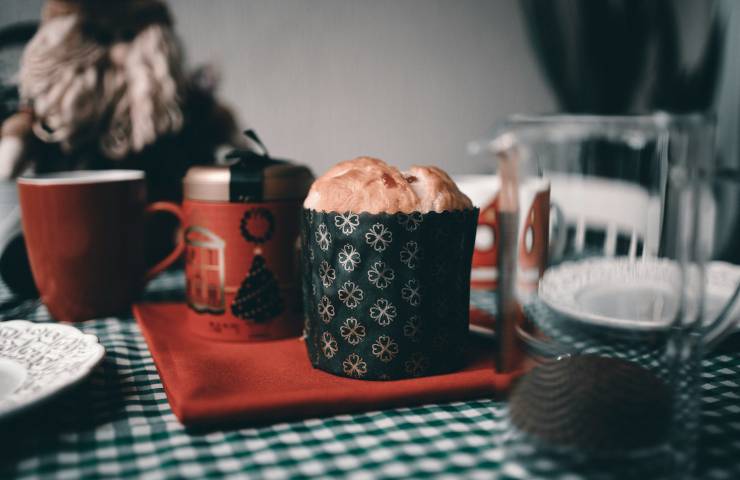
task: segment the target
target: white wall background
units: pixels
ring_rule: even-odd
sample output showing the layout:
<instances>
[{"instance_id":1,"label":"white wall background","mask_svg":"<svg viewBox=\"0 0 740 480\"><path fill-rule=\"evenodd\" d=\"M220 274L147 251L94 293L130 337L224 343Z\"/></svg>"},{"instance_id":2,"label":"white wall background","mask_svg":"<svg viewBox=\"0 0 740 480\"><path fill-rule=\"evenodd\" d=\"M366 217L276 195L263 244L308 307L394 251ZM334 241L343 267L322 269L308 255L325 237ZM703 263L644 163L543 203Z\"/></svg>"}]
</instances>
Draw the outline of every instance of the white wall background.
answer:
<instances>
[{"instance_id":1,"label":"white wall background","mask_svg":"<svg viewBox=\"0 0 740 480\"><path fill-rule=\"evenodd\" d=\"M548 111L555 106L530 53L516 0L169 0L191 67L210 62L222 74L221 98L235 109L242 124L255 127L272 153L310 164L319 173L335 162L359 155L374 155L404 167L415 163L440 165L452 172L472 172L488 170L487 160L466 158L465 146L468 141L485 135L496 121L515 111ZM0 24L39 17L41 0L1 0L0 5Z\"/></svg>"}]
</instances>

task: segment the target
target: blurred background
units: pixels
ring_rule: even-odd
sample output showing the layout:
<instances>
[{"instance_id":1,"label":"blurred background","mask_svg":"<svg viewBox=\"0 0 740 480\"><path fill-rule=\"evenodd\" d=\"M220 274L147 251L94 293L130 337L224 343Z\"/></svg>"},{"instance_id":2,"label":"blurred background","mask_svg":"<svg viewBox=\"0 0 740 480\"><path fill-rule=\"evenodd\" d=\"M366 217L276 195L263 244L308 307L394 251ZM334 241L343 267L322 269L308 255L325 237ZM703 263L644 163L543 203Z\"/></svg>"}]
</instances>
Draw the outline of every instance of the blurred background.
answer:
<instances>
[{"instance_id":1,"label":"blurred background","mask_svg":"<svg viewBox=\"0 0 740 480\"><path fill-rule=\"evenodd\" d=\"M404 167L416 163L437 164L449 170L474 170L479 166L463 163L466 142L486 134L494 121L516 111L552 111L556 105L530 49L518 1L463 0L452 2L444 0L371 1L355 0L219 0L215 2L179 0L168 2L190 67L211 64L221 77L219 93L224 103L232 107L241 124L254 127L273 154L310 164L318 174L338 161L364 154L377 156ZM3 0L0 4L0 18L5 25L22 20L39 20L43 0Z\"/></svg>"},{"instance_id":2,"label":"blurred background","mask_svg":"<svg viewBox=\"0 0 740 480\"><path fill-rule=\"evenodd\" d=\"M206 85L233 116L234 129L255 128L273 155L308 164L318 175L335 162L361 155L377 156L402 167L417 163L438 165L453 173L482 173L493 171L491 159L466 154L466 145L472 140L488 137L511 113L565 112L619 114L661 110L671 112L712 112L718 117L718 163L724 175L716 187L720 201L718 228L719 256L737 259L740 254L740 173L740 3L735 1L642 0L498 0L404 0L221 0L217 1L180 0L167 2L174 31L183 46L185 68L191 72L205 66ZM0 4L0 30L38 22L45 3L91 3L82 1L3 0ZM0 66L4 80L11 83L22 49L5 47Z\"/></svg>"},{"instance_id":3,"label":"blurred background","mask_svg":"<svg viewBox=\"0 0 740 480\"><path fill-rule=\"evenodd\" d=\"M720 136L737 159L738 115L740 104L738 2L677 0L648 2L529 1L441 0L310 0L219 0L215 2L179 0L168 2L189 68L210 64L221 79L218 95L234 110L240 124L255 127L274 154L308 163L319 173L335 162L362 154L375 155L404 167L416 163L434 163L452 171L473 172L487 168L481 159L465 159L466 143L491 133L491 127L511 113L566 110L622 112L673 106L666 99L647 98L652 76L661 74L651 49L656 33L671 35L679 70L664 71L671 76L699 67L708 46L715 48L710 79L703 79L700 102L684 104L674 98L677 107L714 105L725 127ZM39 21L43 0L3 0L0 4L0 28L24 21ZM581 104L572 104L547 57L558 59L573 72L588 62L599 61L591 70L601 70L600 75L570 75ZM594 95L588 96L588 86L598 85L616 105L602 105ZM613 93L613 85L635 90L636 101ZM598 25L597 18L612 29L582 29L584 25ZM581 41L590 37L592 52L585 52ZM665 24L669 16L674 24L671 34ZM630 77L619 76L627 65ZM612 38L611 45L602 43L605 36Z\"/></svg>"}]
</instances>

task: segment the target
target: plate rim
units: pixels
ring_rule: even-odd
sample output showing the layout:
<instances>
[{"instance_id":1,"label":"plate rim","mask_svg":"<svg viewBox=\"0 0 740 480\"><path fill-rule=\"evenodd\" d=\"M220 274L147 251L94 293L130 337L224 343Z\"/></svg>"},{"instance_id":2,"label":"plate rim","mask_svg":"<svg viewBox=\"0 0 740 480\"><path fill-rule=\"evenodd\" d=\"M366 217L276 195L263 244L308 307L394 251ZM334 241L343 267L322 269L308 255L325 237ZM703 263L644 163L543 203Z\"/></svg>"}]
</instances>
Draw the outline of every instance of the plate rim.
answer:
<instances>
[{"instance_id":1,"label":"plate rim","mask_svg":"<svg viewBox=\"0 0 740 480\"><path fill-rule=\"evenodd\" d=\"M31 396L26 400L12 405L6 409L0 408L0 421L20 413L65 392L78 384L90 375L95 368L100 364L105 356L106 350L96 335L87 333L71 325L52 322L35 322L24 319L14 319L0 322L0 329L8 325L17 325L24 328L39 327L50 327L54 330L59 330L70 333L86 340L93 348L90 355L77 372L68 376L66 381L52 388L45 389L38 393Z\"/></svg>"},{"instance_id":2,"label":"plate rim","mask_svg":"<svg viewBox=\"0 0 740 480\"><path fill-rule=\"evenodd\" d=\"M550 295L543 295L544 275L539 284L539 298L546 306L559 314L565 315L574 320L596 326L620 329L630 329L644 332L651 331L660 331L670 327L671 322L647 322L638 320L624 319L597 314L578 311L566 306L554 304ZM705 300L710 292L732 292L733 287L719 282L718 278L721 273L731 277L737 276L740 280L740 266L728 262L718 261L710 261L705 264ZM553 268L581 265L584 269L596 264L607 264L611 262L626 262L633 259L636 263L645 262L652 262L666 264L674 263L668 259L655 258L603 257L596 257L582 260L575 260L562 263Z\"/></svg>"}]
</instances>

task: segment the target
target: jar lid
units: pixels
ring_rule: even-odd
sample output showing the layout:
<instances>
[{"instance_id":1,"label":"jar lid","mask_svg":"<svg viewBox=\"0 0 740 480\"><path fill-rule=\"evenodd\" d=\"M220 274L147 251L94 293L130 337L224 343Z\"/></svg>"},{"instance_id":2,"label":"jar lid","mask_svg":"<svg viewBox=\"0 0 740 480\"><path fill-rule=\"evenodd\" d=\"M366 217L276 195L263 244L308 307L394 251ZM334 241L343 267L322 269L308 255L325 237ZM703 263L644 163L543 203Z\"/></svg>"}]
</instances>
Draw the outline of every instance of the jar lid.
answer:
<instances>
[{"instance_id":1,"label":"jar lid","mask_svg":"<svg viewBox=\"0 0 740 480\"><path fill-rule=\"evenodd\" d=\"M237 160L230 165L195 166L189 169L184 179L184 195L186 199L206 201L249 202L284 200L301 200L305 198L314 179L309 168L286 161L271 158L266 149L254 131L248 129L244 134L262 150L262 154L249 150L234 150L226 157Z\"/></svg>"},{"instance_id":2,"label":"jar lid","mask_svg":"<svg viewBox=\"0 0 740 480\"><path fill-rule=\"evenodd\" d=\"M259 169L242 171L238 164L227 166L194 166L189 169L184 179L184 195L186 199L203 201L252 202L282 200L302 200L307 194L314 179L313 175L307 167L286 162L269 165Z\"/></svg>"}]
</instances>

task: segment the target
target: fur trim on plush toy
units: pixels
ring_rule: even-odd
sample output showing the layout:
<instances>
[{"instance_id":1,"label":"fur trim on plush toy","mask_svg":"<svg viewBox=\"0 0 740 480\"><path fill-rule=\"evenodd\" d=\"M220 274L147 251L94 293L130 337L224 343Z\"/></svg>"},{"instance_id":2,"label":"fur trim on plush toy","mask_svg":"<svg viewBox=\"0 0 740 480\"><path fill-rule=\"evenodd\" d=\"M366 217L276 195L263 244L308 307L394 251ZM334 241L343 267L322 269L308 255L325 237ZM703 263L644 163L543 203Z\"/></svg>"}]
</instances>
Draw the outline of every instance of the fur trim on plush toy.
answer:
<instances>
[{"instance_id":1,"label":"fur trim on plush toy","mask_svg":"<svg viewBox=\"0 0 740 480\"><path fill-rule=\"evenodd\" d=\"M92 139L98 142L102 153L110 158L122 158L151 144L161 135L179 132L183 122L180 104L183 86L180 49L165 14L159 22L143 23L136 19L148 11L141 6L164 7L156 0L126 2L104 2L120 15L116 30L106 31L104 25L114 25L109 18L112 12L93 7L101 2L51 2L47 8L41 27L24 51L20 73L20 97L32 105L35 116L33 126L34 133L43 141L58 143L66 153ZM139 27L135 34L128 33L128 27ZM69 8L61 11L60 4Z\"/></svg>"}]
</instances>

